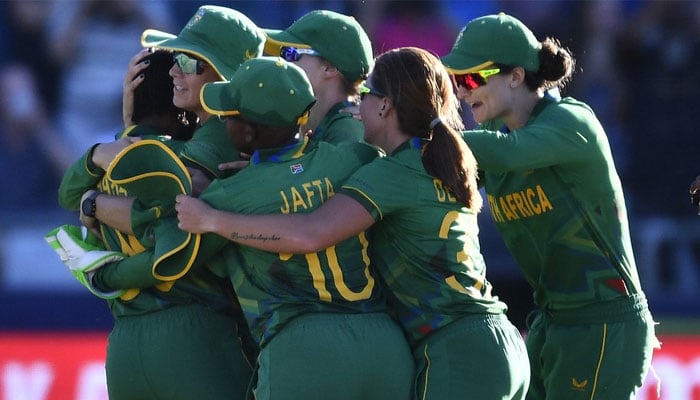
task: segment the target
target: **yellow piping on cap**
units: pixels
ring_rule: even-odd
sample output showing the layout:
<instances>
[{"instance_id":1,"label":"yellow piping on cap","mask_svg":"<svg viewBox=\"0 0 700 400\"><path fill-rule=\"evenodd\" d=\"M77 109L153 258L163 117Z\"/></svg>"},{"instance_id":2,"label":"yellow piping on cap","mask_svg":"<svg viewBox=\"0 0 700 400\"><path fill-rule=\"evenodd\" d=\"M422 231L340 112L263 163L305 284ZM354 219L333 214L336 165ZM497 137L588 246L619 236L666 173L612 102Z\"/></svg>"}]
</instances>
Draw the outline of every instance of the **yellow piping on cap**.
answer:
<instances>
[{"instance_id":1,"label":"yellow piping on cap","mask_svg":"<svg viewBox=\"0 0 700 400\"><path fill-rule=\"evenodd\" d=\"M446 70L451 74L464 74L476 72L495 64L493 61L488 61L473 67L466 69L456 69L445 66Z\"/></svg>"}]
</instances>

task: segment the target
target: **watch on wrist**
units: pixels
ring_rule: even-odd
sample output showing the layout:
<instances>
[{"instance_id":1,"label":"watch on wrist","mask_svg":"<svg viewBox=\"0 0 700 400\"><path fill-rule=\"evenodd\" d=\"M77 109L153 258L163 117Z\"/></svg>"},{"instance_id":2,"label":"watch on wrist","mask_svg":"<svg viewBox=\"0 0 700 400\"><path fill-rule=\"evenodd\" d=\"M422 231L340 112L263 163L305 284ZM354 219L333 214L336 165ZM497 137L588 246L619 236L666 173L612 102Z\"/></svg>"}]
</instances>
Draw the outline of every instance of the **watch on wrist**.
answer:
<instances>
[{"instance_id":1,"label":"watch on wrist","mask_svg":"<svg viewBox=\"0 0 700 400\"><path fill-rule=\"evenodd\" d=\"M94 218L96 214L96 199L100 192L94 191L82 201L81 206L81 211L83 215Z\"/></svg>"}]
</instances>

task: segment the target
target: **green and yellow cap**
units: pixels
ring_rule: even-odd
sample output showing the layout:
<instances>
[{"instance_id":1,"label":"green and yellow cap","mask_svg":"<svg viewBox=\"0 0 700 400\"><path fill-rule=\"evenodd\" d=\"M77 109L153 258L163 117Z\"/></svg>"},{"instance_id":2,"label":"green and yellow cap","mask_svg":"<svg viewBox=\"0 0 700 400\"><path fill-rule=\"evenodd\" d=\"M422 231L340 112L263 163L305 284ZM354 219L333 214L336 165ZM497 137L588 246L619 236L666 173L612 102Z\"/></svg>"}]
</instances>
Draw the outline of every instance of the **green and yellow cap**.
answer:
<instances>
[{"instance_id":1,"label":"green and yellow cap","mask_svg":"<svg viewBox=\"0 0 700 400\"><path fill-rule=\"evenodd\" d=\"M279 56L281 47L288 46L314 50L336 67L350 83L365 79L373 64L373 55L371 41L362 27L354 17L327 10L315 10L304 15L285 30L263 29L268 38L265 47L265 54L275 56Z\"/></svg>"},{"instance_id":2,"label":"green and yellow cap","mask_svg":"<svg viewBox=\"0 0 700 400\"><path fill-rule=\"evenodd\" d=\"M258 124L272 126L289 126L300 125L306 122L309 108L316 102L311 85L304 71L299 67L278 57L260 57L244 62L231 78L230 82L214 82L205 84L200 93L202 105L208 113L223 116L231 116L240 115L247 120Z\"/></svg>"},{"instance_id":3,"label":"green and yellow cap","mask_svg":"<svg viewBox=\"0 0 700 400\"><path fill-rule=\"evenodd\" d=\"M143 32L141 39L142 46L159 48L189 53L205 61L213 67L223 80L228 79L244 61L262 55L266 38L264 32L246 16L238 11L226 7L206 5L199 8L195 14L177 36L152 29L148 29Z\"/></svg>"},{"instance_id":4,"label":"green and yellow cap","mask_svg":"<svg viewBox=\"0 0 700 400\"><path fill-rule=\"evenodd\" d=\"M483 16L472 20L463 28L450 52L440 59L450 73L457 74L471 73L485 68L493 64L500 64L510 66L522 66L526 71L537 72L539 68L539 52L542 46L531 30L519 20L503 13L493 15Z\"/></svg>"}]
</instances>

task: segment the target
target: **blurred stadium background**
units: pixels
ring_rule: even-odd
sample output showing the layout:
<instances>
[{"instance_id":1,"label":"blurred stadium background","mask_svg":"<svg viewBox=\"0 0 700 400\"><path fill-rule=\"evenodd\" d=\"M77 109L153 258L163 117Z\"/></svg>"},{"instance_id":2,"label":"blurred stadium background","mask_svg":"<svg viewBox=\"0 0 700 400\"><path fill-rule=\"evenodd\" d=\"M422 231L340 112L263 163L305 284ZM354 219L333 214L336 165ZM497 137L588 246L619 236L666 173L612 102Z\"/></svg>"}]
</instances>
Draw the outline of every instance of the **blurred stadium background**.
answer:
<instances>
[{"instance_id":1,"label":"blurred stadium background","mask_svg":"<svg viewBox=\"0 0 700 400\"><path fill-rule=\"evenodd\" d=\"M664 345L654 358L655 373L662 379L662 400L700 400L700 218L690 206L687 191L691 181L699 174L696 101L700 80L700 1L601 0L347 1L261 1L117 0L22 0L0 2L0 51L0 87L3 95L0 101L0 269L0 400L105 400L104 363L106 336L113 322L105 303L93 297L74 280L43 240L43 234L62 223L77 223L77 215L60 209L55 198L58 182L67 165L95 142L110 140L121 125L121 81L129 59L140 49L139 35L146 27L177 33L201 4L225 5L240 10L262 27L282 29L311 9L329 9L355 16L371 35L376 53L399 46L414 45L445 55L463 24L481 15L504 11L525 21L539 37L554 35L573 50L579 65L573 82L563 93L588 102L598 114L608 132L626 193L638 267ZM521 329L532 304L530 292L502 244L486 209L481 217L482 246L496 291L510 306L509 315ZM651 374L638 399L655 399L656 379Z\"/></svg>"}]
</instances>

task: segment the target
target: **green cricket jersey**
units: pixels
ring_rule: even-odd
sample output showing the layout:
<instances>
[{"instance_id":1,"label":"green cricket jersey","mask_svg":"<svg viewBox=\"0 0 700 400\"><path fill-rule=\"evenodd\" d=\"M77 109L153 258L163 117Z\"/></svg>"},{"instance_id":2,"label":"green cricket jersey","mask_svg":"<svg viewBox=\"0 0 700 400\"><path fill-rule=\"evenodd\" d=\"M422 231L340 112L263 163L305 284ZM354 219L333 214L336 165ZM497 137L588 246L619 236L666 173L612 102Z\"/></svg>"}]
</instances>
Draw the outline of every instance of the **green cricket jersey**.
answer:
<instances>
[{"instance_id":1,"label":"green cricket jersey","mask_svg":"<svg viewBox=\"0 0 700 400\"><path fill-rule=\"evenodd\" d=\"M122 261L101 268L92 281L97 287L113 289L131 288L118 299L110 301L110 309L115 317L140 314L159 310L180 304L191 304L195 299L216 309L226 310L231 308L230 298L222 289L226 283L204 268L185 276L192 263L182 263L175 257L184 240L190 240L184 233L173 239L156 242L155 238L169 236L173 233L180 233L174 213L174 195L181 193L188 193L189 177L185 168L175 152L183 149L183 142L170 140L147 127L128 128L130 135L140 135L144 140L130 146L130 150L120 152L106 172L91 164L92 150L88 152L70 168L64 176L59 189L59 203L66 208L76 210L83 192L94 187L107 194L139 198L132 210L133 223L144 227L134 235L126 234L100 223L100 230L107 249L119 251L131 256ZM151 267L164 254L174 254L175 264L182 264L182 278L175 280L155 279ZM185 256L185 261L193 256Z\"/></svg>"},{"instance_id":2,"label":"green cricket jersey","mask_svg":"<svg viewBox=\"0 0 700 400\"><path fill-rule=\"evenodd\" d=\"M335 104L328 112L313 132L311 139L316 142L322 141L334 144L338 144L348 142L359 142L364 141L364 126L362 122L354 118L350 112L339 112L339 110L353 105L348 101Z\"/></svg>"},{"instance_id":3,"label":"green cricket jersey","mask_svg":"<svg viewBox=\"0 0 700 400\"><path fill-rule=\"evenodd\" d=\"M253 335L263 346L290 321L297 316L307 313L350 313L371 312L385 310L379 283L370 267L367 236L362 233L317 253L293 255L267 252L244 246L229 245L226 255L229 266L228 272ZM322 142L315 144L307 138L282 148L255 151L249 165L230 178L214 181L199 197L217 209L246 214L293 213L308 213L321 206L351 173L380 154L379 150L364 143L350 143L337 146ZM214 253L228 240L217 235L203 235L200 254Z\"/></svg>"},{"instance_id":4,"label":"green cricket jersey","mask_svg":"<svg viewBox=\"0 0 700 400\"><path fill-rule=\"evenodd\" d=\"M339 192L352 197L361 203L379 223L373 226L372 247L373 263L377 265L381 275L388 288L390 302L413 345L432 332L466 315L489 313L497 314L505 312L507 306L492 294L492 286L487 280L484 260L480 252L476 214L456 201L440 180L429 175L424 169L420 154L421 140L414 138L401 145L389 156L375 160L362 167L345 182Z\"/></svg>"},{"instance_id":5,"label":"green cricket jersey","mask_svg":"<svg viewBox=\"0 0 700 400\"><path fill-rule=\"evenodd\" d=\"M233 144L229 138L225 127L225 123L216 116L211 116L200 126L195 131L192 138L184 144L182 151L178 154L186 166L194 167L203 171L211 178L223 178L231 175L236 171L230 170L218 170L218 164L226 162L236 161L240 160L240 152Z\"/></svg>"},{"instance_id":6,"label":"green cricket jersey","mask_svg":"<svg viewBox=\"0 0 700 400\"><path fill-rule=\"evenodd\" d=\"M493 219L512 255L522 269L526 279L533 288L536 305L544 308L567 309L640 293L641 289L632 249L624 197L605 131L588 105L571 98L555 99L548 95L537 105L525 127L511 132L497 131L501 127L494 122L483 124L484 130L466 131L463 136L477 158Z\"/></svg>"},{"instance_id":7,"label":"green cricket jersey","mask_svg":"<svg viewBox=\"0 0 700 400\"><path fill-rule=\"evenodd\" d=\"M95 187L97 183L101 180L105 172L93 164L91 160L93 152L94 146L88 151L66 171L59 186L58 197L59 204L63 207L69 210L78 210L80 205L81 198L85 191ZM117 139L128 136L134 136L161 141L168 147L175 152L181 151L185 143L177 140L172 140L169 136L164 135L154 128L146 125L134 125L127 128L115 137Z\"/></svg>"}]
</instances>

